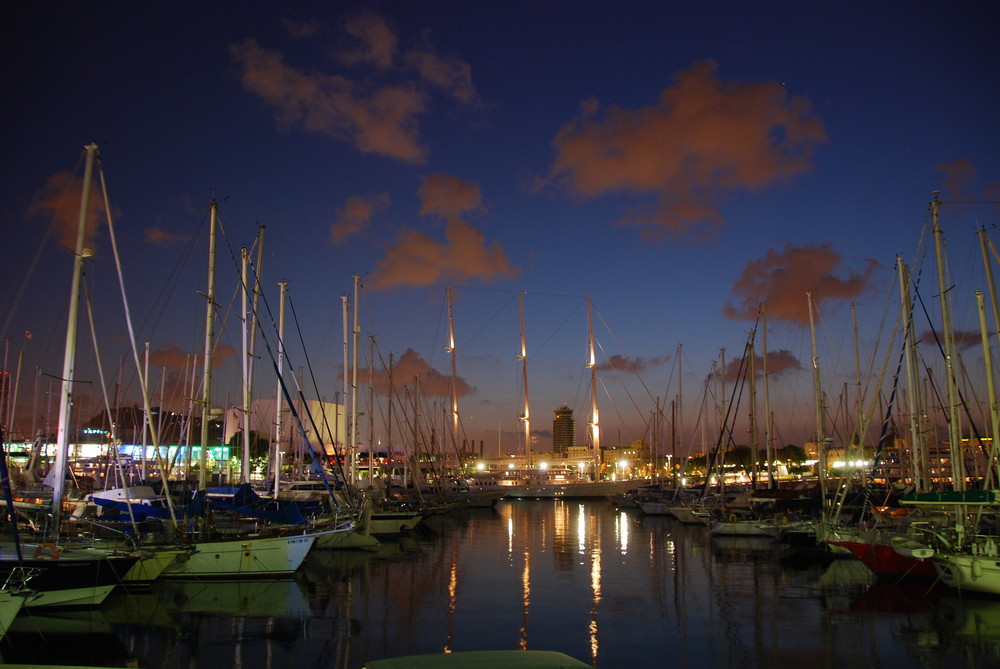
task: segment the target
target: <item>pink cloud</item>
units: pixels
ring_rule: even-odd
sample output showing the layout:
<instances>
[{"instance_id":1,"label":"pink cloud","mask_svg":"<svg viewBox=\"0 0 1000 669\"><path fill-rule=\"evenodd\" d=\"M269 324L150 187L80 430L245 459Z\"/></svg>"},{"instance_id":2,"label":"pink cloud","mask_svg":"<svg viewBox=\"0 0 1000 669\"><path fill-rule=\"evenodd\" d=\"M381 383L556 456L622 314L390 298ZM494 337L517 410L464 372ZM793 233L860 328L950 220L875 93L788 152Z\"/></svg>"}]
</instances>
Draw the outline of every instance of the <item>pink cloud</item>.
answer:
<instances>
[{"instance_id":1,"label":"pink cloud","mask_svg":"<svg viewBox=\"0 0 1000 669\"><path fill-rule=\"evenodd\" d=\"M477 102L478 97L472 82L471 65L457 58L441 56L429 48L419 50L410 50L405 55L405 62L415 69L423 80L442 90L456 99L463 104L471 105Z\"/></svg>"},{"instance_id":2,"label":"pink cloud","mask_svg":"<svg viewBox=\"0 0 1000 669\"><path fill-rule=\"evenodd\" d=\"M767 373L772 378L776 378L789 371L799 370L803 368L801 362L789 351L785 349L767 352ZM728 361L726 367L726 380L732 382L738 381L741 376L749 371L741 368L746 357L738 357ZM754 372L757 379L763 378L764 366L764 359L763 354L754 354Z\"/></svg>"},{"instance_id":3,"label":"pink cloud","mask_svg":"<svg viewBox=\"0 0 1000 669\"><path fill-rule=\"evenodd\" d=\"M613 370L617 371L636 372L636 373L644 371L650 367L657 366L665 362L668 358L630 358L616 354L611 356L604 363L599 363L596 367L598 371L609 371Z\"/></svg>"},{"instance_id":4,"label":"pink cloud","mask_svg":"<svg viewBox=\"0 0 1000 669\"><path fill-rule=\"evenodd\" d=\"M30 217L50 215L60 243L67 248L75 251L78 232L83 182L82 178L75 178L68 172L60 172L48 178L45 184L35 195L26 214ZM103 197L95 182L92 187L88 203L88 209L84 237L84 246L91 249L95 248L97 232L101 224L107 220Z\"/></svg>"},{"instance_id":5,"label":"pink cloud","mask_svg":"<svg viewBox=\"0 0 1000 669\"><path fill-rule=\"evenodd\" d=\"M369 227L371 220L376 213L383 211L390 206L391 200L387 191L367 196L352 196L347 199L342 207L338 208L337 215L330 228L331 239L334 244L340 244L361 233Z\"/></svg>"},{"instance_id":6,"label":"pink cloud","mask_svg":"<svg viewBox=\"0 0 1000 669\"><path fill-rule=\"evenodd\" d=\"M425 397L451 397L451 377L434 369L417 353L412 349L408 349L401 357L393 362L391 380L393 384L393 393L398 396L404 392L404 386L413 389L415 383L419 383L419 393ZM386 395L389 391L390 376L387 369L376 369L373 377L368 368L358 368L358 378L367 384L372 379L375 394ZM467 395L476 390L459 375L456 379L456 392L459 397Z\"/></svg>"},{"instance_id":7,"label":"pink cloud","mask_svg":"<svg viewBox=\"0 0 1000 669\"><path fill-rule=\"evenodd\" d=\"M735 303L727 304L723 311L726 317L737 320L755 320L760 306L764 303L768 320L807 324L809 320L806 291L812 291L814 307L818 310L822 303L833 300L848 300L860 297L871 285L873 274L880 266L875 260L865 259L863 271L857 272L842 269L840 256L829 244L797 247L790 244L780 251L770 249L765 257L748 262L733 288ZM847 275L843 279L835 275L838 270Z\"/></svg>"},{"instance_id":8,"label":"pink cloud","mask_svg":"<svg viewBox=\"0 0 1000 669\"><path fill-rule=\"evenodd\" d=\"M511 277L517 274L517 270L510 265L499 242L487 243L484 235L471 224L460 218L465 212L482 210L479 186L455 177L434 174L424 179L420 189L422 215L438 215L446 219L445 240L440 241L425 233L410 229L401 232L371 275L370 284L374 289L385 289L397 286L423 287L446 281L459 281L469 279L486 281L499 276Z\"/></svg>"},{"instance_id":9,"label":"pink cloud","mask_svg":"<svg viewBox=\"0 0 1000 669\"><path fill-rule=\"evenodd\" d=\"M352 143L362 153L381 155L409 163L422 164L426 161L426 152L419 142L418 117L427 110L424 95L412 86L404 85L368 88L340 75L302 72L286 64L278 52L262 48L255 40L250 39L230 46L231 55L241 69L243 87L257 95L274 108L279 123L288 126L298 125L309 132L317 132Z\"/></svg>"},{"instance_id":10,"label":"pink cloud","mask_svg":"<svg viewBox=\"0 0 1000 669\"><path fill-rule=\"evenodd\" d=\"M634 110L612 105L603 112L595 99L582 104L580 115L560 129L553 142L557 154L547 178L539 185L555 183L580 200L617 192L633 198L636 211L617 222L642 228L645 237L652 240L690 236L706 238L713 236L723 220L718 208L721 201L738 190L756 191L809 170L813 152L826 138L822 121L811 113L809 102L791 96L777 82L745 83L718 80L714 62L701 62L676 75L674 84L663 90L657 102Z\"/></svg>"},{"instance_id":11,"label":"pink cloud","mask_svg":"<svg viewBox=\"0 0 1000 669\"><path fill-rule=\"evenodd\" d=\"M179 235L159 227L151 226L144 229L144 241L149 244L163 246L167 246L187 241L188 237L184 235Z\"/></svg>"},{"instance_id":12,"label":"pink cloud","mask_svg":"<svg viewBox=\"0 0 1000 669\"><path fill-rule=\"evenodd\" d=\"M345 22L344 31L355 40L354 48L342 51L337 55L341 61L348 65L370 64L381 70L392 68L398 49L398 40L394 31L382 17L369 10L366 10Z\"/></svg>"}]
</instances>

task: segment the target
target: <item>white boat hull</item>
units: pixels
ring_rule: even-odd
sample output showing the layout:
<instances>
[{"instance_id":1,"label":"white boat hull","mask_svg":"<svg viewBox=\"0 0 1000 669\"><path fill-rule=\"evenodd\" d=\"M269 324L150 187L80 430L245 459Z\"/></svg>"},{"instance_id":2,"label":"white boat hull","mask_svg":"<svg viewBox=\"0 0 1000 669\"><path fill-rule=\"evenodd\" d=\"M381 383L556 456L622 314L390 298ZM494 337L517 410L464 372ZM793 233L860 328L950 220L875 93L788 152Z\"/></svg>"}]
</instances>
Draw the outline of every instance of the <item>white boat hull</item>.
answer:
<instances>
[{"instance_id":1,"label":"white boat hull","mask_svg":"<svg viewBox=\"0 0 1000 669\"><path fill-rule=\"evenodd\" d=\"M967 554L939 554L931 559L943 583L957 589L991 594L1000 596L1000 559L993 557Z\"/></svg>"},{"instance_id":2,"label":"white boat hull","mask_svg":"<svg viewBox=\"0 0 1000 669\"><path fill-rule=\"evenodd\" d=\"M298 569L316 540L316 534L303 534L286 537L249 537L231 540L198 542L186 558L182 555L164 569L161 578L242 578L290 575Z\"/></svg>"},{"instance_id":3,"label":"white boat hull","mask_svg":"<svg viewBox=\"0 0 1000 669\"><path fill-rule=\"evenodd\" d=\"M0 590L0 639L2 639L10 628L12 623L17 616L24 604L26 599L25 595L12 592L8 590Z\"/></svg>"},{"instance_id":4,"label":"white boat hull","mask_svg":"<svg viewBox=\"0 0 1000 669\"><path fill-rule=\"evenodd\" d=\"M56 590L40 591L28 596L24 604L24 608L65 607L95 607L100 605L114 589L116 585L105 585L101 586L89 586Z\"/></svg>"},{"instance_id":5,"label":"white boat hull","mask_svg":"<svg viewBox=\"0 0 1000 669\"><path fill-rule=\"evenodd\" d=\"M779 528L757 521L738 521L725 521L717 522L710 528L710 534L716 536L766 537L769 538L776 538L779 533Z\"/></svg>"}]
</instances>

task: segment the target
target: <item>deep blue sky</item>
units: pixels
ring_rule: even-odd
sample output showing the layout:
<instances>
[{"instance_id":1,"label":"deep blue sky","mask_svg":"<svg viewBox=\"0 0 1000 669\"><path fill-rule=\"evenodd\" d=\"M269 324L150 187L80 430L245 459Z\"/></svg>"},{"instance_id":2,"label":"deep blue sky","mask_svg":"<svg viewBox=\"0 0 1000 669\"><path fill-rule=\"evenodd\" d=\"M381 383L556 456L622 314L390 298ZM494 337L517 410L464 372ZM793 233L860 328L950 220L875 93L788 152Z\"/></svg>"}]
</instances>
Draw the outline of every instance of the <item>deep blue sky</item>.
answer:
<instances>
[{"instance_id":1,"label":"deep blue sky","mask_svg":"<svg viewBox=\"0 0 1000 669\"><path fill-rule=\"evenodd\" d=\"M998 201L1000 54L994 39L1000 12L995 2L867 2L371 3L19 3L6 7L0 50L5 85L2 210L6 248L0 304L11 371L24 349L21 396L29 409L34 369L59 374L71 260L60 235L63 218L52 205L72 175L80 179L82 146L94 140L100 149L139 340L150 342L155 368L174 365L202 348L208 202L216 198L228 239L219 245L218 300L227 313L239 281L229 249L251 244L259 224L267 227L262 281L276 313L278 280L288 281L297 323L288 323L294 369L310 361L326 400L341 389L341 298L362 275L362 343L374 334L383 359L394 356L399 384L420 373L428 412L440 414L448 376L446 286L454 285L461 416L468 436L513 451L522 399L517 292L523 290L532 426L547 433L554 409L565 402L576 410L582 436L588 403L585 295L593 298L604 444L642 438L651 409L683 397L685 442L701 442L694 423L711 368L742 356L757 303L767 303L771 402L778 441L795 442L815 435L805 290L813 289L817 305L819 356L833 421L845 426L844 383L857 392L850 305L855 304L864 377L886 359L898 303L895 256L919 267L929 240L921 241L933 190L947 203ZM996 205L943 206L959 330L979 331L971 291L985 289L975 229L996 233ZM128 348L107 231L101 224L93 241L98 253L88 269L106 376L112 380ZM239 402L238 354L220 358L215 402ZM83 320L79 377L97 379L87 322ZM240 350L239 324L230 314L221 344ZM932 257L922 285L932 315L936 307ZM258 394L272 396L273 377L264 351ZM182 393L171 376L165 404L176 404ZM134 374L126 363L126 394L135 398ZM966 363L978 369L983 355L975 348Z\"/></svg>"}]
</instances>

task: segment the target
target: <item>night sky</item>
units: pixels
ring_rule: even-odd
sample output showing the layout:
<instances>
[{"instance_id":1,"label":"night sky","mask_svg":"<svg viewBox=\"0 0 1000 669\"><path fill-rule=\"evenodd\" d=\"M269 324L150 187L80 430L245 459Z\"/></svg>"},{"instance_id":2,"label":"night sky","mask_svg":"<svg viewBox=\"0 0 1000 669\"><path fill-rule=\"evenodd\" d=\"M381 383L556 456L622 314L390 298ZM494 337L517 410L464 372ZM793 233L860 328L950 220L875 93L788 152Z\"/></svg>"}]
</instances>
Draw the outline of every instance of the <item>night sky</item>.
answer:
<instances>
[{"instance_id":1,"label":"night sky","mask_svg":"<svg viewBox=\"0 0 1000 669\"><path fill-rule=\"evenodd\" d=\"M846 439L860 383L871 405L883 365L890 380L898 357L896 255L921 274L920 293L935 328L940 318L928 203L939 190L955 313L967 373L980 401L983 357L973 290L988 292L976 230L995 238L1000 196L1000 53L996 41L1000 10L996 2L623 2L7 3L0 44L5 96L2 151L3 282L0 303L7 370L22 367L15 432L28 432L39 371L38 413L44 412L48 376L60 374L84 144L98 143L137 340L149 343L154 405L182 407L185 363L203 348L209 202L216 199L221 223L217 276L220 338L213 398L218 406L240 403L239 255L264 225L262 335L274 347L279 281L288 282L287 363L305 379L306 396L333 400L343 387L342 295L353 297L353 275L361 276L359 380L366 385L373 336L378 395L391 354L398 393L412 393L418 375L424 413L440 424L450 400L446 287L452 286L462 425L467 438L515 451L523 398L518 292L523 293L532 425L546 451L554 408L569 404L583 436L589 402L586 297L592 300L604 445L650 437L645 424L655 407L682 406L680 441L700 450L699 412L716 415L723 392L728 402L751 329L762 352L758 305L766 304L770 402L778 442L796 444L816 434L806 291L813 290L819 362L836 442ZM102 197L97 196L85 272L107 384L115 384L124 355L122 394L135 403L138 393ZM103 406L86 310L81 315L77 408L89 416ZM258 345L256 395L273 398L275 373L263 339ZM920 350L930 369L940 360L929 342ZM730 381L705 383L724 361ZM364 384L358 408L371 416ZM374 438L386 438L378 417ZM931 329L921 313L920 335ZM714 442L718 419L706 431Z\"/></svg>"}]
</instances>

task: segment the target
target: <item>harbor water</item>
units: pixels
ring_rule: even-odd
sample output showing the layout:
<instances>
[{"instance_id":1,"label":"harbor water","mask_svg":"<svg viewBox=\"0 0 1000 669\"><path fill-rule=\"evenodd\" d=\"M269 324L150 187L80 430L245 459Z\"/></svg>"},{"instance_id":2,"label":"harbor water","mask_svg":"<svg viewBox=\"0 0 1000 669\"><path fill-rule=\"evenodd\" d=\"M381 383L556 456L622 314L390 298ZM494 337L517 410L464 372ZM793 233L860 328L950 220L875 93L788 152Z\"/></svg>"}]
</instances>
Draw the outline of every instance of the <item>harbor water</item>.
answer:
<instances>
[{"instance_id":1,"label":"harbor water","mask_svg":"<svg viewBox=\"0 0 1000 669\"><path fill-rule=\"evenodd\" d=\"M961 668L1000 666L1000 600L956 592L932 583L880 583L855 559L818 559L767 539L710 537L706 528L617 509L607 501L502 501L492 510L469 510L433 516L412 536L384 543L378 552L314 551L293 579L231 582L159 581L147 592L116 593L98 609L83 612L23 613L0 647L7 662L227 669L302 668L359 668L368 660L412 654L487 649L559 650L597 668L614 669L639 666L681 668L888 667Z\"/></svg>"}]
</instances>

